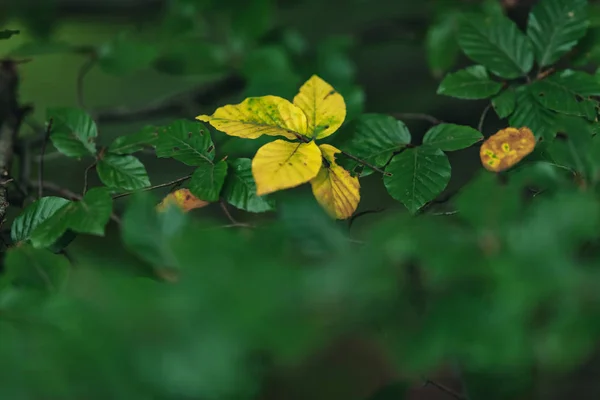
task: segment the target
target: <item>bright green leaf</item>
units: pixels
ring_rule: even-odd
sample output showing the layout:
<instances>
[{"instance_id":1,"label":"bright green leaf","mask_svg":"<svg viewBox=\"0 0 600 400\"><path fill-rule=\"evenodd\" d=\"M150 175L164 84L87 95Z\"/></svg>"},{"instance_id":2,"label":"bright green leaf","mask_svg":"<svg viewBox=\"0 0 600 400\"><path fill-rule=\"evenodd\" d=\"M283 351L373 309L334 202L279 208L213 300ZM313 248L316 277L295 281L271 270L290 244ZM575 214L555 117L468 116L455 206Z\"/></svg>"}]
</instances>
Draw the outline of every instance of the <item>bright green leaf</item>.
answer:
<instances>
[{"instance_id":1,"label":"bright green leaf","mask_svg":"<svg viewBox=\"0 0 600 400\"><path fill-rule=\"evenodd\" d=\"M205 163L201 165L194 171L189 184L189 188L193 195L202 200L210 202L214 202L219 200L219 196L227 174L227 163L224 161L220 161L215 164L209 163Z\"/></svg>"},{"instance_id":2,"label":"bright green leaf","mask_svg":"<svg viewBox=\"0 0 600 400\"><path fill-rule=\"evenodd\" d=\"M239 209L249 212L258 213L272 210L276 207L274 201L268 196L258 196L256 193L256 185L252 173L251 160L246 158L241 158L235 160L230 163L229 170L223 189L223 197L228 203Z\"/></svg>"},{"instance_id":3,"label":"bright green leaf","mask_svg":"<svg viewBox=\"0 0 600 400\"><path fill-rule=\"evenodd\" d=\"M437 90L437 94L449 96L462 99L484 99L493 96L501 90L503 84L491 80L485 68L479 65L475 65L456 72L448 74L443 80Z\"/></svg>"},{"instance_id":4,"label":"bright green leaf","mask_svg":"<svg viewBox=\"0 0 600 400\"><path fill-rule=\"evenodd\" d=\"M517 93L517 104L514 112L509 119L510 126L519 128L522 127L529 127L537 139L541 137L550 142L554 137L556 133L556 113L542 106L527 88L523 87Z\"/></svg>"},{"instance_id":5,"label":"bright green leaf","mask_svg":"<svg viewBox=\"0 0 600 400\"><path fill-rule=\"evenodd\" d=\"M158 128L153 126L147 126L138 132L123 136L117 137L108 148L109 153L124 155L125 154L132 154L141 150L145 147L154 144L157 138L157 134L156 133Z\"/></svg>"},{"instance_id":6,"label":"bright green leaf","mask_svg":"<svg viewBox=\"0 0 600 400\"><path fill-rule=\"evenodd\" d=\"M494 109L499 118L503 119L509 116L514 112L516 105L516 98L517 98L515 90L511 88L508 88L493 98L492 98L491 102Z\"/></svg>"},{"instance_id":7,"label":"bright green leaf","mask_svg":"<svg viewBox=\"0 0 600 400\"><path fill-rule=\"evenodd\" d=\"M543 67L553 64L565 54L570 51L585 34L589 24L587 17L588 0L542 0L537 3L530 13L527 29L527 34L533 44L536 59L539 65Z\"/></svg>"},{"instance_id":8,"label":"bright green leaf","mask_svg":"<svg viewBox=\"0 0 600 400\"><path fill-rule=\"evenodd\" d=\"M437 197L446 187L450 179L451 167L447 157L442 150L427 146L422 147L409 148L393 158L385 170L393 176L384 176L384 185L392 197L405 205L413 215L427 203Z\"/></svg>"},{"instance_id":9,"label":"bright green leaf","mask_svg":"<svg viewBox=\"0 0 600 400\"><path fill-rule=\"evenodd\" d=\"M111 188L126 190L135 190L150 186L150 181L144 166L136 157L129 155L116 155L108 154L99 160L96 170L102 183Z\"/></svg>"},{"instance_id":10,"label":"bright green leaf","mask_svg":"<svg viewBox=\"0 0 600 400\"><path fill-rule=\"evenodd\" d=\"M43 197L26 207L20 215L16 217L11 226L11 239L15 242L27 241L35 228L57 212L58 210L67 205L69 201L60 197L49 196L47 197Z\"/></svg>"},{"instance_id":11,"label":"bright green leaf","mask_svg":"<svg viewBox=\"0 0 600 400\"><path fill-rule=\"evenodd\" d=\"M474 61L485 66L488 70L502 78L513 79L527 74L532 69L534 58L532 46L528 39L518 28L515 23L506 17L488 17L472 15L468 18L464 17L459 30L458 41L465 54Z\"/></svg>"},{"instance_id":12,"label":"bright green leaf","mask_svg":"<svg viewBox=\"0 0 600 400\"><path fill-rule=\"evenodd\" d=\"M167 126L158 128L158 135L154 144L156 149L156 155L160 158L173 158L188 165L197 166L207 162L212 162L214 155L214 147L209 132L201 122L182 120L177 120Z\"/></svg>"},{"instance_id":13,"label":"bright green leaf","mask_svg":"<svg viewBox=\"0 0 600 400\"><path fill-rule=\"evenodd\" d=\"M434 126L426 133L423 139L423 144L432 146L440 149L444 151L453 151L467 148L483 139L483 135L477 130L468 126L459 125L446 123L442 123Z\"/></svg>"},{"instance_id":14,"label":"bright green leaf","mask_svg":"<svg viewBox=\"0 0 600 400\"><path fill-rule=\"evenodd\" d=\"M26 244L10 248L7 252L5 262L5 279L11 284L17 287L25 287L44 290L51 292L55 292L61 290L66 283L69 275L70 263L64 256L54 254L48 250L44 249L38 249Z\"/></svg>"},{"instance_id":15,"label":"bright green leaf","mask_svg":"<svg viewBox=\"0 0 600 400\"><path fill-rule=\"evenodd\" d=\"M34 247L38 248L42 248L50 246L56 242L68 229L78 233L90 234L100 236L104 235L105 226L110 218L112 211L112 200L108 188L93 188L89 190L81 201L72 202L61 208L55 213L37 226L31 234L30 240Z\"/></svg>"},{"instance_id":16,"label":"bright green leaf","mask_svg":"<svg viewBox=\"0 0 600 400\"><path fill-rule=\"evenodd\" d=\"M114 75L127 75L150 66L158 54L158 49L152 44L140 41L123 34L119 34L116 38L100 47L98 51L98 66L105 72Z\"/></svg>"},{"instance_id":17,"label":"bright green leaf","mask_svg":"<svg viewBox=\"0 0 600 400\"><path fill-rule=\"evenodd\" d=\"M429 67L434 76L440 76L455 64L459 54L459 47L457 42L456 33L458 26L458 17L457 13L448 13L442 14L438 20L429 26L426 37L426 43L427 59Z\"/></svg>"},{"instance_id":18,"label":"bright green leaf","mask_svg":"<svg viewBox=\"0 0 600 400\"><path fill-rule=\"evenodd\" d=\"M76 108L58 107L47 109L47 120L53 119L53 123L50 138L54 146L63 154L70 157L80 157L88 155L93 156L96 154L96 147L95 142L97 135L97 128L95 122L82 110Z\"/></svg>"}]
</instances>

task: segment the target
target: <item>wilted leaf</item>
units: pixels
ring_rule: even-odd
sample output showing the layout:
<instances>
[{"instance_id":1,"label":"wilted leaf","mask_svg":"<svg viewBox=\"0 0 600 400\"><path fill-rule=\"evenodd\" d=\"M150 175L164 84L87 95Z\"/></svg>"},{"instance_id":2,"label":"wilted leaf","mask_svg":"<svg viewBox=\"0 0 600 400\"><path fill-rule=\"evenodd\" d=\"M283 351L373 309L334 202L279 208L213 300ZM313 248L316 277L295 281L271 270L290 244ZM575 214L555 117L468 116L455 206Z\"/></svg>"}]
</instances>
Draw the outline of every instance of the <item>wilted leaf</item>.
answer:
<instances>
[{"instance_id":1,"label":"wilted leaf","mask_svg":"<svg viewBox=\"0 0 600 400\"><path fill-rule=\"evenodd\" d=\"M321 206L333 217L337 219L347 219L353 214L358 206L360 199L360 184L358 178L351 176L349 172L335 163L335 154L341 151L330 145L324 144L319 146L322 153L327 162L322 165L318 175L311 182L313 193Z\"/></svg>"},{"instance_id":2,"label":"wilted leaf","mask_svg":"<svg viewBox=\"0 0 600 400\"><path fill-rule=\"evenodd\" d=\"M63 154L70 157L80 157L88 155L94 156L96 152L95 140L97 136L97 128L95 122L82 110L75 108L57 107L47 109L47 120L53 119L53 123L50 138L54 146Z\"/></svg>"},{"instance_id":3,"label":"wilted leaf","mask_svg":"<svg viewBox=\"0 0 600 400\"><path fill-rule=\"evenodd\" d=\"M542 68L555 63L562 56L572 49L585 34L589 24L587 17L588 0L543 0L536 4L529 15L527 33L533 45L537 62Z\"/></svg>"},{"instance_id":4,"label":"wilted leaf","mask_svg":"<svg viewBox=\"0 0 600 400\"><path fill-rule=\"evenodd\" d=\"M488 70L502 78L513 79L527 74L532 69L534 58L532 46L528 38L521 32L513 21L504 16L490 17L472 15L464 18L459 29L458 41L465 54L474 61L485 66Z\"/></svg>"},{"instance_id":5,"label":"wilted leaf","mask_svg":"<svg viewBox=\"0 0 600 400\"><path fill-rule=\"evenodd\" d=\"M63 207L69 203L69 201L60 197L49 196L47 197L43 197L26 207L20 215L16 217L11 226L11 239L15 242L19 242L28 240L31 234L35 229L39 225L54 214Z\"/></svg>"},{"instance_id":6,"label":"wilted leaf","mask_svg":"<svg viewBox=\"0 0 600 400\"><path fill-rule=\"evenodd\" d=\"M63 256L54 254L48 250L44 249L37 249L28 244L24 244L10 248L7 252L4 265L5 269L5 279L11 284L17 287L22 287L46 290L50 292L55 292L61 290L66 283L69 273L70 265L68 260Z\"/></svg>"},{"instance_id":7,"label":"wilted leaf","mask_svg":"<svg viewBox=\"0 0 600 400\"><path fill-rule=\"evenodd\" d=\"M428 202L434 199L444 190L450 180L451 166L443 150L428 146L423 147L409 148L393 158L385 170L393 176L384 176L384 185L391 196L405 205L413 215Z\"/></svg>"},{"instance_id":8,"label":"wilted leaf","mask_svg":"<svg viewBox=\"0 0 600 400\"><path fill-rule=\"evenodd\" d=\"M108 187L125 190L135 190L150 186L150 181L144 165L136 157L129 155L119 155L107 154L98 161L97 168L98 175L102 183Z\"/></svg>"},{"instance_id":9,"label":"wilted leaf","mask_svg":"<svg viewBox=\"0 0 600 400\"><path fill-rule=\"evenodd\" d=\"M256 154L252 162L252 171L257 187L257 195L261 196L267 194L280 190L295 187L307 182L314 178L318 173L321 167L322 161L321 151L314 141L307 143L298 143L288 142L284 140L276 140L261 147Z\"/></svg>"},{"instance_id":10,"label":"wilted leaf","mask_svg":"<svg viewBox=\"0 0 600 400\"><path fill-rule=\"evenodd\" d=\"M239 209L249 212L257 213L262 212L269 211L274 209L274 201L267 196L257 196L256 184L252 175L252 163L250 159L244 158L234 160L230 164L229 170L223 189L223 198L230 204Z\"/></svg>"},{"instance_id":11,"label":"wilted leaf","mask_svg":"<svg viewBox=\"0 0 600 400\"><path fill-rule=\"evenodd\" d=\"M162 158L173 158L188 165L194 166L201 165L207 162L211 163L214 157L214 146L212 140L208 131L204 125L195 121L177 120L168 125L157 129L157 136L154 143L157 157Z\"/></svg>"},{"instance_id":12,"label":"wilted leaf","mask_svg":"<svg viewBox=\"0 0 600 400\"><path fill-rule=\"evenodd\" d=\"M303 111L307 118L307 136L316 139L321 139L331 135L343 124L346 114L346 106L343 97L329 84L314 74L309 80L305 82L294 99L293 103Z\"/></svg>"},{"instance_id":13,"label":"wilted leaf","mask_svg":"<svg viewBox=\"0 0 600 400\"><path fill-rule=\"evenodd\" d=\"M188 212L194 209L201 208L211 203L209 201L203 200L194 196L190 190L185 188L183 189L179 189L173 192L168 194L156 207L159 212L164 212L168 209L170 205L174 205L180 208L184 212Z\"/></svg>"},{"instance_id":14,"label":"wilted leaf","mask_svg":"<svg viewBox=\"0 0 600 400\"><path fill-rule=\"evenodd\" d=\"M482 145L480 149L480 155L482 164L488 171L499 172L505 170L515 165L534 150L536 143L536 139L531 130L527 127L517 128L510 127L499 131L487 139Z\"/></svg>"},{"instance_id":15,"label":"wilted leaf","mask_svg":"<svg viewBox=\"0 0 600 400\"><path fill-rule=\"evenodd\" d=\"M81 201L72 202L62 207L56 212L37 226L33 231L30 238L34 247L41 248L50 246L68 230L71 230L75 232L103 236L105 227L111 215L112 209L112 200L108 188L93 188L89 190Z\"/></svg>"},{"instance_id":16,"label":"wilted leaf","mask_svg":"<svg viewBox=\"0 0 600 400\"><path fill-rule=\"evenodd\" d=\"M475 129L468 126L458 125L454 124L442 123L431 128L425 135L423 139L423 144L432 146L440 149L444 151L453 151L466 148L474 144L483 139L483 135Z\"/></svg>"},{"instance_id":17,"label":"wilted leaf","mask_svg":"<svg viewBox=\"0 0 600 400\"><path fill-rule=\"evenodd\" d=\"M227 172L227 163L224 161L220 161L215 164L211 163L205 163L201 165L194 171L189 184L189 188L192 194L203 200L210 202L218 201L222 186L223 186Z\"/></svg>"},{"instance_id":18,"label":"wilted leaf","mask_svg":"<svg viewBox=\"0 0 600 400\"><path fill-rule=\"evenodd\" d=\"M296 139L296 135L291 132L307 135L307 117L301 109L287 100L276 96L265 96L261 97L251 97L236 105L228 105L218 108L212 116L202 115L196 117L199 121L209 122L213 127L230 135L250 139L254 139L263 135L276 136L283 136L289 139Z\"/></svg>"},{"instance_id":19,"label":"wilted leaf","mask_svg":"<svg viewBox=\"0 0 600 400\"><path fill-rule=\"evenodd\" d=\"M508 88L493 98L492 98L491 102L494 109L499 118L505 118L509 116L514 112L516 105L516 94L513 88Z\"/></svg>"},{"instance_id":20,"label":"wilted leaf","mask_svg":"<svg viewBox=\"0 0 600 400\"><path fill-rule=\"evenodd\" d=\"M438 87L437 94L449 96L462 99L485 99L499 92L503 84L491 80L485 68L480 65L475 65L456 72L448 74L443 80Z\"/></svg>"}]
</instances>

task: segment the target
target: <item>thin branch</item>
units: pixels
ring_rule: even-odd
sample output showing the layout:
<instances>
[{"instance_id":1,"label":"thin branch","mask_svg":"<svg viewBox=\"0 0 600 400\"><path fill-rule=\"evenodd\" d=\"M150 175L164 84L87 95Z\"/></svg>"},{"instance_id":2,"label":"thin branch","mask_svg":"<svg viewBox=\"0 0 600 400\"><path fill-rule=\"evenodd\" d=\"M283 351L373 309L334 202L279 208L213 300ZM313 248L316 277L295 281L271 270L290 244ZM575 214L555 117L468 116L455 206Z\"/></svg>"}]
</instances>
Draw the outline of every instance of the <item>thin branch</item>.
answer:
<instances>
[{"instance_id":1,"label":"thin branch","mask_svg":"<svg viewBox=\"0 0 600 400\"><path fill-rule=\"evenodd\" d=\"M249 224L243 223L238 222L231 214L227 208L225 201L222 198L219 203L224 213L229 220L232 224L232 226L245 227L253 227Z\"/></svg>"},{"instance_id":2,"label":"thin branch","mask_svg":"<svg viewBox=\"0 0 600 400\"><path fill-rule=\"evenodd\" d=\"M135 191L118 194L113 196L113 200L116 199L128 196L138 192L148 191L156 189L170 186L174 185L179 184L191 178L192 174L189 174L189 175L176 179L172 181L152 186L148 187Z\"/></svg>"},{"instance_id":3,"label":"thin branch","mask_svg":"<svg viewBox=\"0 0 600 400\"><path fill-rule=\"evenodd\" d=\"M431 385L435 387L453 397L458 400L467 400L467 398L461 394L450 388L444 385L435 382L431 380L427 379L425 385L426 386L430 384Z\"/></svg>"},{"instance_id":4,"label":"thin branch","mask_svg":"<svg viewBox=\"0 0 600 400\"><path fill-rule=\"evenodd\" d=\"M477 128L479 132L483 133L483 127L487 114L491 108L492 106L491 102L490 104L487 105L483 111L479 120L478 126Z\"/></svg>"},{"instance_id":5,"label":"thin branch","mask_svg":"<svg viewBox=\"0 0 600 400\"><path fill-rule=\"evenodd\" d=\"M40 156L40 161L38 167L38 198L41 198L43 195L43 186L41 183L44 179L44 156L52 128L53 123L53 119L51 117L48 122L42 145Z\"/></svg>"},{"instance_id":6,"label":"thin branch","mask_svg":"<svg viewBox=\"0 0 600 400\"><path fill-rule=\"evenodd\" d=\"M84 174L84 184L82 193L85 195L88 189L88 177L89 173L92 169L96 167L97 163L97 160L96 160L86 168Z\"/></svg>"},{"instance_id":7,"label":"thin branch","mask_svg":"<svg viewBox=\"0 0 600 400\"><path fill-rule=\"evenodd\" d=\"M349 230L355 221L355 220L363 216L370 214L383 212L386 209L381 208L377 208L379 209L367 210L355 214L349 219L348 224Z\"/></svg>"},{"instance_id":8,"label":"thin branch","mask_svg":"<svg viewBox=\"0 0 600 400\"><path fill-rule=\"evenodd\" d=\"M392 174L384 171L377 167L367 162L344 151L341 151L341 153L359 163L369 168L386 176L392 176Z\"/></svg>"},{"instance_id":9,"label":"thin branch","mask_svg":"<svg viewBox=\"0 0 600 400\"><path fill-rule=\"evenodd\" d=\"M394 117L401 120L405 119L422 120L430 123L434 125L437 125L442 123L443 121L440 120L433 116L427 114L421 113L393 113L395 114L390 114Z\"/></svg>"},{"instance_id":10,"label":"thin branch","mask_svg":"<svg viewBox=\"0 0 600 400\"><path fill-rule=\"evenodd\" d=\"M96 62L96 58L95 55L91 55L86 61L79 70L77 77L76 89L77 91L77 103L80 108L85 109L84 84L85 78L94 66Z\"/></svg>"}]
</instances>

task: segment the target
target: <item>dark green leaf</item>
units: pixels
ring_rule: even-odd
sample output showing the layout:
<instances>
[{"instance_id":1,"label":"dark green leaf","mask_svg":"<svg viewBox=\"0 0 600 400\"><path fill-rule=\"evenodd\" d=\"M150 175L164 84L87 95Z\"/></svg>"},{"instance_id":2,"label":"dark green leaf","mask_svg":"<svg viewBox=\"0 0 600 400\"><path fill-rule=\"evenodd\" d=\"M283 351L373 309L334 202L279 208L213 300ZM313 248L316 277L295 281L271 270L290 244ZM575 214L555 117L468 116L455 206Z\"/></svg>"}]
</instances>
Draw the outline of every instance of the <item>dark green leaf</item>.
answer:
<instances>
[{"instance_id":1,"label":"dark green leaf","mask_svg":"<svg viewBox=\"0 0 600 400\"><path fill-rule=\"evenodd\" d=\"M189 38L180 38L170 42L167 49L158 57L154 63L154 68L159 71L171 75L191 75L212 74L222 72L227 60L227 55L226 48L218 44L208 42L203 38L195 37Z\"/></svg>"},{"instance_id":2,"label":"dark green leaf","mask_svg":"<svg viewBox=\"0 0 600 400\"><path fill-rule=\"evenodd\" d=\"M556 114L552 111L542 106L531 92L527 88L523 87L517 93L517 104L514 113L510 116L509 121L510 125L517 128L524 127L529 127L536 137L549 141L553 139L556 133Z\"/></svg>"},{"instance_id":3,"label":"dark green leaf","mask_svg":"<svg viewBox=\"0 0 600 400\"><path fill-rule=\"evenodd\" d=\"M456 72L448 74L441 83L436 93L462 99L484 99L492 96L500 91L502 87L502 83L491 81L485 67L479 65L475 65Z\"/></svg>"},{"instance_id":4,"label":"dark green leaf","mask_svg":"<svg viewBox=\"0 0 600 400\"><path fill-rule=\"evenodd\" d=\"M530 89L532 93L542 106L560 113L583 116L591 120L595 120L597 112L596 110L597 102L585 97L589 93L597 93L596 90L600 89L600 85L594 80L592 76L582 73L574 73L566 70L567 74L554 75L542 80L533 83ZM578 93L579 90L584 91L585 94Z\"/></svg>"},{"instance_id":5,"label":"dark green leaf","mask_svg":"<svg viewBox=\"0 0 600 400\"><path fill-rule=\"evenodd\" d=\"M223 190L223 197L228 203L239 209L249 212L259 213L272 210L276 207L274 201L267 196L256 196L256 185L252 173L251 160L246 158L241 158L230 162L229 172L226 179Z\"/></svg>"},{"instance_id":6,"label":"dark green leaf","mask_svg":"<svg viewBox=\"0 0 600 400\"><path fill-rule=\"evenodd\" d=\"M499 118L505 118L509 116L514 112L516 105L516 93L514 89L508 88L493 98L491 102L493 107Z\"/></svg>"},{"instance_id":7,"label":"dark green leaf","mask_svg":"<svg viewBox=\"0 0 600 400\"><path fill-rule=\"evenodd\" d=\"M397 151L405 147L411 140L410 132L404 123L388 115L378 114L364 114L357 118L354 131L349 140L341 146L343 150L352 155L377 166L383 166L389 161L394 151Z\"/></svg>"},{"instance_id":8,"label":"dark green leaf","mask_svg":"<svg viewBox=\"0 0 600 400\"><path fill-rule=\"evenodd\" d=\"M188 165L197 166L207 162L212 162L214 155L214 147L208 130L200 122L183 120L177 120L167 126L158 128L158 135L154 144L156 149L156 155L160 158L173 158Z\"/></svg>"},{"instance_id":9,"label":"dark green leaf","mask_svg":"<svg viewBox=\"0 0 600 400\"><path fill-rule=\"evenodd\" d=\"M426 134L423 139L423 144L432 146L440 149L444 151L453 151L467 148L483 139L483 135L475 129L468 126L444 123L433 126Z\"/></svg>"},{"instance_id":10,"label":"dark green leaf","mask_svg":"<svg viewBox=\"0 0 600 400\"><path fill-rule=\"evenodd\" d=\"M20 33L20 31L19 30L3 29L5 30L0 30L0 40L8 39L12 37L12 36Z\"/></svg>"},{"instance_id":11,"label":"dark green leaf","mask_svg":"<svg viewBox=\"0 0 600 400\"><path fill-rule=\"evenodd\" d=\"M96 152L95 140L97 136L97 128L95 122L82 110L75 108L57 107L47 109L47 120L53 119L52 131L50 137L54 146L63 154L70 157L80 157L88 155L94 156Z\"/></svg>"},{"instance_id":12,"label":"dark green leaf","mask_svg":"<svg viewBox=\"0 0 600 400\"><path fill-rule=\"evenodd\" d=\"M427 146L422 147L409 148L393 158L385 170L393 176L384 176L384 185L392 197L405 205L413 215L428 202L436 198L446 187L450 179L451 167L447 157L442 150Z\"/></svg>"},{"instance_id":13,"label":"dark green leaf","mask_svg":"<svg viewBox=\"0 0 600 400\"><path fill-rule=\"evenodd\" d=\"M154 60L158 56L158 51L154 45L120 34L113 40L100 47L98 51L98 65L104 72L115 75L123 75L130 74L138 70L149 67Z\"/></svg>"},{"instance_id":14,"label":"dark green leaf","mask_svg":"<svg viewBox=\"0 0 600 400\"><path fill-rule=\"evenodd\" d=\"M103 236L105 227L112 213L112 200L108 188L94 188L89 190L81 201L71 202L57 211L34 229L31 235L30 239L34 247L38 248L42 248L50 246L54 243L69 229L75 232Z\"/></svg>"},{"instance_id":15,"label":"dark green leaf","mask_svg":"<svg viewBox=\"0 0 600 400\"><path fill-rule=\"evenodd\" d=\"M485 66L488 70L502 78L513 79L527 74L532 68L534 59L533 50L528 38L519 30L515 23L506 17L488 17L472 15L463 20L459 30L458 41L465 54L474 61Z\"/></svg>"},{"instance_id":16,"label":"dark green leaf","mask_svg":"<svg viewBox=\"0 0 600 400\"><path fill-rule=\"evenodd\" d=\"M594 125L582 118L565 115L560 115L557 121L557 130L561 132L561 136L556 138L548 147L548 152L555 163L559 165L567 167L574 171L576 171L584 177L588 178L592 176L592 172L598 165L598 161L590 150L593 148Z\"/></svg>"},{"instance_id":17,"label":"dark green leaf","mask_svg":"<svg viewBox=\"0 0 600 400\"><path fill-rule=\"evenodd\" d=\"M427 60L430 69L434 76L440 76L454 65L459 55L459 47L457 42L456 33L458 26L458 17L457 13L452 13L448 12L443 14L437 21L431 24L427 32L426 41Z\"/></svg>"},{"instance_id":18,"label":"dark green leaf","mask_svg":"<svg viewBox=\"0 0 600 400\"><path fill-rule=\"evenodd\" d=\"M5 261L5 279L11 284L18 287L26 287L54 292L61 290L67 282L70 266L69 261L63 256L54 254L48 250L34 248L30 245L26 244L13 247L8 250Z\"/></svg>"},{"instance_id":19,"label":"dark green leaf","mask_svg":"<svg viewBox=\"0 0 600 400\"><path fill-rule=\"evenodd\" d=\"M121 155L128 154L132 154L143 149L146 146L152 145L156 141L157 135L156 133L158 128L153 126L147 126L140 131L132 134L118 137L114 140L108 148L108 152Z\"/></svg>"},{"instance_id":20,"label":"dark green leaf","mask_svg":"<svg viewBox=\"0 0 600 400\"><path fill-rule=\"evenodd\" d=\"M201 165L194 171L189 184L189 188L193 195L202 200L210 202L214 202L219 200L219 196L227 174L227 163L224 161L220 161L215 164L209 163L208 162Z\"/></svg>"},{"instance_id":21,"label":"dark green leaf","mask_svg":"<svg viewBox=\"0 0 600 400\"><path fill-rule=\"evenodd\" d=\"M96 168L99 177L103 184L111 188L126 190L135 190L150 186L150 182L145 167L136 157L129 155L118 155L108 154L99 160Z\"/></svg>"},{"instance_id":22,"label":"dark green leaf","mask_svg":"<svg viewBox=\"0 0 600 400\"><path fill-rule=\"evenodd\" d=\"M530 13L527 29L527 34L533 44L536 59L539 65L543 67L553 64L565 54L570 51L585 34L589 24L587 17L588 0L544 0L537 3Z\"/></svg>"},{"instance_id":23,"label":"dark green leaf","mask_svg":"<svg viewBox=\"0 0 600 400\"><path fill-rule=\"evenodd\" d=\"M53 215L61 208L67 205L69 201L63 198L51 196L43 197L26 207L20 215L16 217L11 226L11 237L14 242L21 242L29 239L31 234L37 226Z\"/></svg>"}]
</instances>

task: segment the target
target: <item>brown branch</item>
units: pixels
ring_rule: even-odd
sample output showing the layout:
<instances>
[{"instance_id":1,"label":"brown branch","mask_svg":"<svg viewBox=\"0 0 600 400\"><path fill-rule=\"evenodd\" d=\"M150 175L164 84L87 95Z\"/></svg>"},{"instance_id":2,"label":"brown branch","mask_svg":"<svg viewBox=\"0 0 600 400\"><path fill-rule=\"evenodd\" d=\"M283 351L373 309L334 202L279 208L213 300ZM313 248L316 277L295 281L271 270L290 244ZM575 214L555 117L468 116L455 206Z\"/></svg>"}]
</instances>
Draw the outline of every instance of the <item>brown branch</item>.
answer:
<instances>
[{"instance_id":1,"label":"brown branch","mask_svg":"<svg viewBox=\"0 0 600 400\"><path fill-rule=\"evenodd\" d=\"M44 157L46 149L47 143L49 139L52 128L53 123L53 119L51 117L48 122L42 145L40 157L40 161L38 167L38 183L39 181L38 190L38 198L41 198L43 195L43 185L40 183L43 182L44 168Z\"/></svg>"}]
</instances>

